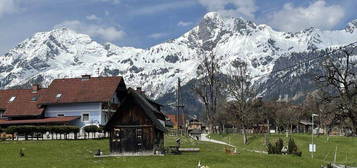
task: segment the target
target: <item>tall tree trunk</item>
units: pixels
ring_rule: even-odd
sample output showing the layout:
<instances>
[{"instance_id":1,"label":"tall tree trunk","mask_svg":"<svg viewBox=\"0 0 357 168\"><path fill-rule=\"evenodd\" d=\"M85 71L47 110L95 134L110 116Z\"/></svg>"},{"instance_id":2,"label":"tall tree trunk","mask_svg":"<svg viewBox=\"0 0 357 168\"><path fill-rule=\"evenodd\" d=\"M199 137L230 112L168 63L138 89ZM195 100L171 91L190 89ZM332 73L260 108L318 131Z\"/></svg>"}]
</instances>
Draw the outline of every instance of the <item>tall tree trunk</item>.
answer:
<instances>
[{"instance_id":1,"label":"tall tree trunk","mask_svg":"<svg viewBox=\"0 0 357 168\"><path fill-rule=\"evenodd\" d=\"M246 144L248 143L248 139L247 138L245 126L243 124L242 130L243 128L242 132L243 136L243 143Z\"/></svg>"},{"instance_id":2,"label":"tall tree trunk","mask_svg":"<svg viewBox=\"0 0 357 168\"><path fill-rule=\"evenodd\" d=\"M352 133L353 135L357 135L357 120L353 117L352 119L351 117L352 123Z\"/></svg>"}]
</instances>

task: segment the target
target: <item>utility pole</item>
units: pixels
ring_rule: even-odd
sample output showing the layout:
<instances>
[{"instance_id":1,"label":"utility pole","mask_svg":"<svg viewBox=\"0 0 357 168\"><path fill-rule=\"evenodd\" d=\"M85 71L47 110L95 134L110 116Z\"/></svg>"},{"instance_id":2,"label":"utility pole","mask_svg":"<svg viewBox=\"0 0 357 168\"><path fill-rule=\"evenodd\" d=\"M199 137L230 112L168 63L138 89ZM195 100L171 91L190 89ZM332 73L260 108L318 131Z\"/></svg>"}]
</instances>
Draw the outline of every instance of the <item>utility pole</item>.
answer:
<instances>
[{"instance_id":1,"label":"utility pole","mask_svg":"<svg viewBox=\"0 0 357 168\"><path fill-rule=\"evenodd\" d=\"M184 110L180 110L184 107L181 101L182 97L181 96L181 81L179 77L178 80L177 86L176 97L176 101L177 117L177 128L179 133L180 127L180 111L184 112L182 111ZM183 119L182 123L184 124L184 120L185 120L183 116L182 120Z\"/></svg>"},{"instance_id":2,"label":"utility pole","mask_svg":"<svg viewBox=\"0 0 357 168\"><path fill-rule=\"evenodd\" d=\"M316 145L314 143L313 137L314 123L314 117L319 116L316 114L312 114L312 130L311 128L312 132L312 135L311 133L312 137L312 143L310 148L312 149L310 150L312 158L314 157L313 153L316 152Z\"/></svg>"}]
</instances>

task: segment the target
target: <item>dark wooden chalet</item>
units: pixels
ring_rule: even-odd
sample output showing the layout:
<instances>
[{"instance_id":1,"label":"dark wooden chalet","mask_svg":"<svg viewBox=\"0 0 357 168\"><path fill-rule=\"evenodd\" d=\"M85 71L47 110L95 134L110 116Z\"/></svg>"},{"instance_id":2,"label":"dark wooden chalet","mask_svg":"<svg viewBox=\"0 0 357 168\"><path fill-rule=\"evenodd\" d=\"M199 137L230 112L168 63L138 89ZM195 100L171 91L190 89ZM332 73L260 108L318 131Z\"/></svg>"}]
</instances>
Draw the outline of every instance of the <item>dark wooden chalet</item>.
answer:
<instances>
[{"instance_id":1,"label":"dark wooden chalet","mask_svg":"<svg viewBox=\"0 0 357 168\"><path fill-rule=\"evenodd\" d=\"M166 131L165 124L165 116L160 110L160 105L147 98L141 91L136 90L129 88L125 97L116 112L109 121L106 126L106 130L110 132L110 150L112 154L123 155L141 155L154 154L162 149L164 142L164 132Z\"/></svg>"}]
</instances>

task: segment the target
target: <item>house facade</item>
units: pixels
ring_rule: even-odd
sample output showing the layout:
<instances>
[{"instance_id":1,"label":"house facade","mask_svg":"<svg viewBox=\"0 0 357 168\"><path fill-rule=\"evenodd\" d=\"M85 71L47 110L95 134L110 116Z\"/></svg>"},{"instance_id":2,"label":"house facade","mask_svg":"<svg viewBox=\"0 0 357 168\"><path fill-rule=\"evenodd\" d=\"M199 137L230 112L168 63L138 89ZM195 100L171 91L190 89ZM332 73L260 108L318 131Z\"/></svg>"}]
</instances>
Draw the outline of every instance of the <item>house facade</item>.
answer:
<instances>
[{"instance_id":1,"label":"house facade","mask_svg":"<svg viewBox=\"0 0 357 168\"><path fill-rule=\"evenodd\" d=\"M88 125L105 125L109 120L119 106L126 93L126 86L122 77L92 77L88 75L84 75L80 78L54 79L48 88L41 88L37 85L33 85L32 89L20 89L0 90L0 126L19 125L49 125L54 124L75 125L81 127Z\"/></svg>"}]
</instances>

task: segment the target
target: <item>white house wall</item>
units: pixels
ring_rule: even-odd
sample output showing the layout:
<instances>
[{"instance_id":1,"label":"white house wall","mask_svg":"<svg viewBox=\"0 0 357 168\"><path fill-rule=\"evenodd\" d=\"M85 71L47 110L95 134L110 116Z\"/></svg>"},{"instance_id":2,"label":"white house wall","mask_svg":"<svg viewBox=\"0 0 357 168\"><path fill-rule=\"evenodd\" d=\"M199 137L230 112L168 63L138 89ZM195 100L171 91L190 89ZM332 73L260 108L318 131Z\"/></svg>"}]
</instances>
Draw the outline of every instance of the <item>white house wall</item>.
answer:
<instances>
[{"instance_id":1,"label":"white house wall","mask_svg":"<svg viewBox=\"0 0 357 168\"><path fill-rule=\"evenodd\" d=\"M102 104L100 103L74 103L72 104L68 104L48 105L46 108L45 113L45 117L58 117L58 114L64 114L64 116L80 116L81 118L77 121L74 124L81 127L85 125L98 124L105 124L103 120L102 111ZM82 114L84 113L89 113L89 121L85 122L82 121Z\"/></svg>"}]
</instances>

